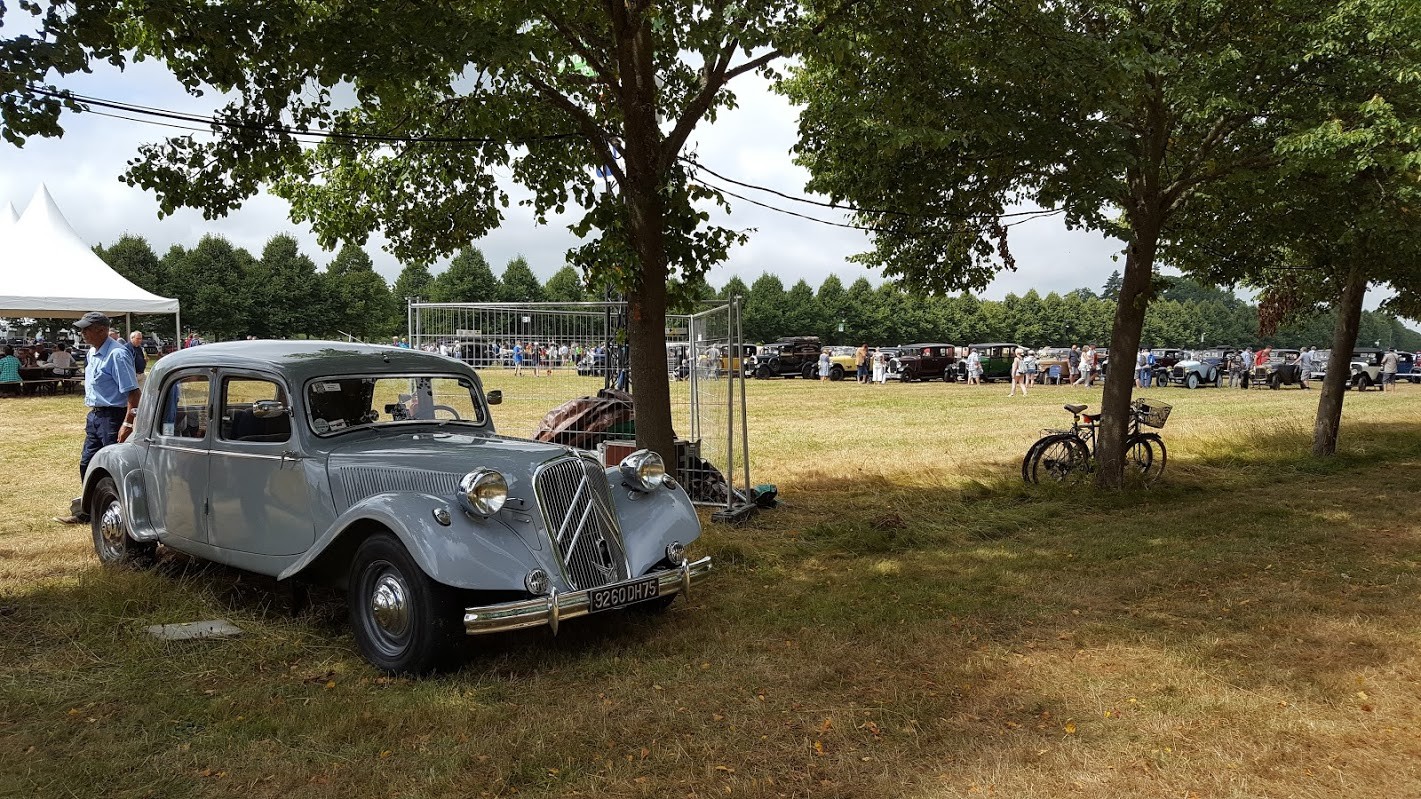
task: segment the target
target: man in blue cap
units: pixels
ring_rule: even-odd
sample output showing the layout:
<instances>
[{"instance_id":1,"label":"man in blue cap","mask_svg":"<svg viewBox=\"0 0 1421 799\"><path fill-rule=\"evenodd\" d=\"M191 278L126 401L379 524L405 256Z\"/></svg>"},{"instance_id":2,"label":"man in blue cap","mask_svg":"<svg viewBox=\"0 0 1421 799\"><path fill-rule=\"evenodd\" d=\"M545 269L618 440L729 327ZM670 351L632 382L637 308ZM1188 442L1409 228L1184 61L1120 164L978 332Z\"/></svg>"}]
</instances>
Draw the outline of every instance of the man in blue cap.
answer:
<instances>
[{"instance_id":1,"label":"man in blue cap","mask_svg":"<svg viewBox=\"0 0 1421 799\"><path fill-rule=\"evenodd\" d=\"M86 422L86 434L79 466L82 481L90 461L101 448L125 440L131 433L141 394L130 349L124 342L111 338L109 334L111 323L107 316L99 312L88 312L73 325L90 348L85 367L85 403L90 409ZM77 499L71 506L71 515L54 519L66 524L88 523L89 515Z\"/></svg>"}]
</instances>

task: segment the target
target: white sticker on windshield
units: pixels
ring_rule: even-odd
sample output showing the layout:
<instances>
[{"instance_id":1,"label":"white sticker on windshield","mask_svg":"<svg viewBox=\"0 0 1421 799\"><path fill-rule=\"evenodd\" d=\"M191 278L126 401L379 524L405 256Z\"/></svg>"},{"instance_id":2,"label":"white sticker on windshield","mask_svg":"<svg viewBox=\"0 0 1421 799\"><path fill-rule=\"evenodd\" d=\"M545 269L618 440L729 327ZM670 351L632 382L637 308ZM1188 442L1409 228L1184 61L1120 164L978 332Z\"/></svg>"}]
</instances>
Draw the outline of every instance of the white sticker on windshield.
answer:
<instances>
[{"instance_id":1,"label":"white sticker on windshield","mask_svg":"<svg viewBox=\"0 0 1421 799\"><path fill-rule=\"evenodd\" d=\"M323 434L329 431L330 427L329 423L324 418L317 418L313 420L312 425L313 429L319 434Z\"/></svg>"},{"instance_id":2,"label":"white sticker on windshield","mask_svg":"<svg viewBox=\"0 0 1421 799\"><path fill-rule=\"evenodd\" d=\"M329 421L329 431L337 431L347 428L347 420L341 419Z\"/></svg>"},{"instance_id":3,"label":"white sticker on windshield","mask_svg":"<svg viewBox=\"0 0 1421 799\"><path fill-rule=\"evenodd\" d=\"M326 383L319 384L324 392L337 392L341 391L341 384L336 382L328 382Z\"/></svg>"}]
</instances>

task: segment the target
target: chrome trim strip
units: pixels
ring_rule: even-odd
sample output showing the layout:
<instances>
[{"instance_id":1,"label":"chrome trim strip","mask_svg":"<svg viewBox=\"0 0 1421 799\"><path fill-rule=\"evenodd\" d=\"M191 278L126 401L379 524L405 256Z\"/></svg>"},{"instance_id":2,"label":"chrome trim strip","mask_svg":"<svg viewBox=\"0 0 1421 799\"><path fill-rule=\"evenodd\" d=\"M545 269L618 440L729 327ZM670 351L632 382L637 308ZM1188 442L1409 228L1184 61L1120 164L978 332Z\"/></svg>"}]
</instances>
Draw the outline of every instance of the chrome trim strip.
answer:
<instances>
[{"instance_id":1,"label":"chrome trim strip","mask_svg":"<svg viewBox=\"0 0 1421 799\"><path fill-rule=\"evenodd\" d=\"M219 456L239 458L282 461L287 460L289 456L283 455L273 455L238 452L213 449L210 454ZM277 446L283 446L287 442L282 442Z\"/></svg>"},{"instance_id":2,"label":"chrome trim strip","mask_svg":"<svg viewBox=\"0 0 1421 799\"><path fill-rule=\"evenodd\" d=\"M178 452L185 452L195 454L201 454L205 455L210 453L210 449L200 449L163 444L156 443L151 445L152 448Z\"/></svg>"},{"instance_id":3,"label":"chrome trim strip","mask_svg":"<svg viewBox=\"0 0 1421 799\"><path fill-rule=\"evenodd\" d=\"M465 633L472 635L510 631L547 625L556 633L562 621L588 615L589 591L584 590L564 593L551 592L549 596L466 609L464 619ZM687 592L691 585L701 582L712 570L711 558L708 556L694 562L683 563L680 567L653 573L658 579L658 596L668 596ZM651 575L643 575L633 579L598 587L600 589L636 582Z\"/></svg>"}]
</instances>

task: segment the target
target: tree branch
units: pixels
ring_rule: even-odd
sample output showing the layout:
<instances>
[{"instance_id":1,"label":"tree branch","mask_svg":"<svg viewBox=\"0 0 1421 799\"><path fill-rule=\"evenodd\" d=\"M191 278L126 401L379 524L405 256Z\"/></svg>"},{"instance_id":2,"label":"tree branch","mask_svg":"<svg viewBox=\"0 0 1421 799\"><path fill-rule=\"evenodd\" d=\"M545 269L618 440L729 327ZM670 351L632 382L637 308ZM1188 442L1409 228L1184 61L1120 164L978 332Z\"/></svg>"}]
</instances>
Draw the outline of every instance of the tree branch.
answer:
<instances>
[{"instance_id":1,"label":"tree branch","mask_svg":"<svg viewBox=\"0 0 1421 799\"><path fill-rule=\"evenodd\" d=\"M545 9L542 13L549 23L563 36L566 41L597 73L601 82L616 91L618 87L617 73L602 59L593 53L579 33L559 15Z\"/></svg>"},{"instance_id":2,"label":"tree branch","mask_svg":"<svg viewBox=\"0 0 1421 799\"><path fill-rule=\"evenodd\" d=\"M619 184L624 182L624 174L609 143L609 137L588 112L550 84L535 75L526 75L526 79L542 96L569 116L601 158Z\"/></svg>"}]
</instances>

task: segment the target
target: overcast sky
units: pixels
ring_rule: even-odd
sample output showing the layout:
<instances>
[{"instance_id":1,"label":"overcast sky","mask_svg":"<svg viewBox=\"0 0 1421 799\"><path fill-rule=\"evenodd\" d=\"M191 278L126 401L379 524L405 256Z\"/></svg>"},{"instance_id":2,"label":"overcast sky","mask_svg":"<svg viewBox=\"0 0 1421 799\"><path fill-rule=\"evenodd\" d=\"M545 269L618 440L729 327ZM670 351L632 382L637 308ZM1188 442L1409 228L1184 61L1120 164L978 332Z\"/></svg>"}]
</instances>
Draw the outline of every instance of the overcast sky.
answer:
<instances>
[{"instance_id":1,"label":"overcast sky","mask_svg":"<svg viewBox=\"0 0 1421 799\"><path fill-rule=\"evenodd\" d=\"M160 255L175 243L192 248L205 233L217 233L257 255L271 235L286 232L296 236L305 251L323 266L334 254L320 251L310 230L290 221L286 202L263 193L226 218L205 221L199 211L185 210L160 221L155 196L118 180L140 144L183 133L167 128L90 114L64 115L65 137L55 139L32 138L22 150L0 140L0 210L8 200L20 213L42 181L80 236L92 244L111 244L126 232L145 237ZM861 276L880 284L883 276L845 259L869 248L866 233L813 223L730 198L733 214L719 221L737 229L754 228L748 244L732 251L729 261L710 272L709 281L718 287L736 274L748 284L765 271L779 275L787 287L802 278L816 288L832 272L847 285ZM793 163L790 152L795 140L795 110L755 75L735 80L740 107L721 114L716 124L699 127L689 148L706 165L725 176L803 196L807 172ZM1014 226L1011 239L1018 270L1001 275L983 295L991 299L1032 289L1063 292L1083 286L1098 290L1118 264L1111 260L1123 244L1096 233L1067 230L1056 216ZM89 96L199 114L211 113L214 100L189 96L163 67L148 61L121 72L100 66L93 75L68 78L61 86ZM544 280L564 264L564 252L578 241L567 229L573 215L537 227L528 212L514 205L499 230L477 243L497 272L511 258L522 254ZM392 282L402 265L380 247L384 242L377 235L366 246L380 272ZM842 214L765 195L756 199L826 219L844 221ZM1370 308L1383 297L1369 297ZM435 274L448 262L434 264Z\"/></svg>"}]
</instances>

